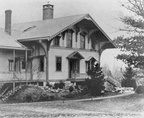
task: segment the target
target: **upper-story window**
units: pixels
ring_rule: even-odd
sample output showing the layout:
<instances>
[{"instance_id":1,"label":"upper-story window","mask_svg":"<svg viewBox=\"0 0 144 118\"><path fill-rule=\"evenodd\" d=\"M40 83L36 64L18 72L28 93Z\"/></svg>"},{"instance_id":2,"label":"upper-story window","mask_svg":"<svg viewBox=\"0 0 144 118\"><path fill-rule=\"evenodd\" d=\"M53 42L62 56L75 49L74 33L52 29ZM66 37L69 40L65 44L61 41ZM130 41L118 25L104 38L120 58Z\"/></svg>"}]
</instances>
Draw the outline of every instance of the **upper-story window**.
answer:
<instances>
[{"instance_id":1,"label":"upper-story window","mask_svg":"<svg viewBox=\"0 0 144 118\"><path fill-rule=\"evenodd\" d=\"M85 49L85 41L86 33L85 32L81 32L80 35L80 47L81 49Z\"/></svg>"},{"instance_id":2,"label":"upper-story window","mask_svg":"<svg viewBox=\"0 0 144 118\"><path fill-rule=\"evenodd\" d=\"M91 42L91 49L94 50L95 50L96 42L96 41L92 39Z\"/></svg>"},{"instance_id":3,"label":"upper-story window","mask_svg":"<svg viewBox=\"0 0 144 118\"><path fill-rule=\"evenodd\" d=\"M60 36L58 36L54 38L53 43L54 46L60 46Z\"/></svg>"},{"instance_id":4,"label":"upper-story window","mask_svg":"<svg viewBox=\"0 0 144 118\"><path fill-rule=\"evenodd\" d=\"M73 31L72 30L68 30L67 35L67 47L70 48L72 47L72 37Z\"/></svg>"}]
</instances>

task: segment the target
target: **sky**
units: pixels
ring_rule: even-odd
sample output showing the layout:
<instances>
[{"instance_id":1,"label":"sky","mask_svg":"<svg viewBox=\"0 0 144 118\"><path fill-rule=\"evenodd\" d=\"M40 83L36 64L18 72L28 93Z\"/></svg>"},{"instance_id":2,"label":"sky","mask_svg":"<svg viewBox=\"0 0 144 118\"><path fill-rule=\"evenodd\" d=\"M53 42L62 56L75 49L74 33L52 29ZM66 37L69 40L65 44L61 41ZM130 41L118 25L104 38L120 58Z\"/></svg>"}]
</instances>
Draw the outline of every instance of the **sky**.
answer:
<instances>
[{"instance_id":1,"label":"sky","mask_svg":"<svg viewBox=\"0 0 144 118\"><path fill-rule=\"evenodd\" d=\"M68 16L72 15L89 13L92 17L99 25L108 35L112 40L118 36L123 35L123 32L118 31L118 29L124 24L119 20L119 16L127 11L123 8L120 2L125 2L125 0L0 0L0 27L4 27L5 21L5 10L9 9L12 10L12 24L22 22L28 22L33 21L42 20L42 5L43 5L49 2L49 3L54 5L54 18ZM104 55L102 56L102 60L107 63L111 63L115 62L114 55L115 55L120 52L116 50L106 51ZM105 56L105 55L109 55L110 56Z\"/></svg>"}]
</instances>

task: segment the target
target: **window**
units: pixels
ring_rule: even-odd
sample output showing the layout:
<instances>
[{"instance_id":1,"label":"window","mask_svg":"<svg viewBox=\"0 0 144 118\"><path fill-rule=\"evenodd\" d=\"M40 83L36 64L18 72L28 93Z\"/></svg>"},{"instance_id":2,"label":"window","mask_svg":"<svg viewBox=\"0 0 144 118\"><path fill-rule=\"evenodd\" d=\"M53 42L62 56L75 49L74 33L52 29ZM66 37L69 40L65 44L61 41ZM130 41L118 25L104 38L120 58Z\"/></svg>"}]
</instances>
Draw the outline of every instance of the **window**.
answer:
<instances>
[{"instance_id":1,"label":"window","mask_svg":"<svg viewBox=\"0 0 144 118\"><path fill-rule=\"evenodd\" d=\"M14 65L13 60L9 60L9 71L13 71L14 69Z\"/></svg>"},{"instance_id":2,"label":"window","mask_svg":"<svg viewBox=\"0 0 144 118\"><path fill-rule=\"evenodd\" d=\"M53 43L54 46L60 46L60 36L58 36L54 38Z\"/></svg>"},{"instance_id":3,"label":"window","mask_svg":"<svg viewBox=\"0 0 144 118\"><path fill-rule=\"evenodd\" d=\"M92 67L92 65L93 67L96 60L93 58L88 61L86 61L86 72L90 71Z\"/></svg>"},{"instance_id":4,"label":"window","mask_svg":"<svg viewBox=\"0 0 144 118\"><path fill-rule=\"evenodd\" d=\"M22 69L26 69L26 62L24 61L22 61Z\"/></svg>"},{"instance_id":5,"label":"window","mask_svg":"<svg viewBox=\"0 0 144 118\"><path fill-rule=\"evenodd\" d=\"M40 73L41 72L44 71L44 57L40 57L39 68Z\"/></svg>"},{"instance_id":6,"label":"window","mask_svg":"<svg viewBox=\"0 0 144 118\"><path fill-rule=\"evenodd\" d=\"M95 50L95 41L93 39L91 45L92 50Z\"/></svg>"},{"instance_id":7,"label":"window","mask_svg":"<svg viewBox=\"0 0 144 118\"><path fill-rule=\"evenodd\" d=\"M21 67L20 60L16 58L15 63L15 71L17 72L21 71Z\"/></svg>"},{"instance_id":8,"label":"window","mask_svg":"<svg viewBox=\"0 0 144 118\"><path fill-rule=\"evenodd\" d=\"M85 39L86 33L85 32L81 32L80 35L80 47L81 49L85 49Z\"/></svg>"},{"instance_id":9,"label":"window","mask_svg":"<svg viewBox=\"0 0 144 118\"><path fill-rule=\"evenodd\" d=\"M72 30L69 30L67 33L67 47L70 48L72 47Z\"/></svg>"},{"instance_id":10,"label":"window","mask_svg":"<svg viewBox=\"0 0 144 118\"><path fill-rule=\"evenodd\" d=\"M81 49L85 49L85 36L81 34L80 37L80 47Z\"/></svg>"},{"instance_id":11,"label":"window","mask_svg":"<svg viewBox=\"0 0 144 118\"><path fill-rule=\"evenodd\" d=\"M56 57L56 71L61 71L62 69L62 57Z\"/></svg>"}]
</instances>

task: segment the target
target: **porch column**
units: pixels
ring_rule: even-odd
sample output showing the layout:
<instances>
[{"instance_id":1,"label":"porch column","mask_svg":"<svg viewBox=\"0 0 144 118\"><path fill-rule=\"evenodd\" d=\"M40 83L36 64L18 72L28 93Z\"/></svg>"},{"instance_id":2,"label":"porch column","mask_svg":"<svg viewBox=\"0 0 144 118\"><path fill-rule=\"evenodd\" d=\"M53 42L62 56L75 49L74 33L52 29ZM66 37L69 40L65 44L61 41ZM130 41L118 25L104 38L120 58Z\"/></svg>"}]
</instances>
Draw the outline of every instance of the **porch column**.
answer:
<instances>
[{"instance_id":1,"label":"porch column","mask_svg":"<svg viewBox=\"0 0 144 118\"><path fill-rule=\"evenodd\" d=\"M49 82L49 53L50 45L52 40L50 41L45 41L39 40L39 45L40 43L45 53L46 63L46 82Z\"/></svg>"},{"instance_id":2,"label":"porch column","mask_svg":"<svg viewBox=\"0 0 144 118\"><path fill-rule=\"evenodd\" d=\"M88 49L88 35L86 35L85 38L85 49Z\"/></svg>"},{"instance_id":3,"label":"porch column","mask_svg":"<svg viewBox=\"0 0 144 118\"><path fill-rule=\"evenodd\" d=\"M30 63L30 78L31 82L33 79L33 63L32 62L33 60L31 58ZM33 50L30 51L32 57L34 49L32 47Z\"/></svg>"},{"instance_id":4,"label":"porch column","mask_svg":"<svg viewBox=\"0 0 144 118\"><path fill-rule=\"evenodd\" d=\"M16 53L14 49L13 51L13 79L15 79L15 53ZM13 93L15 90L15 80L13 83Z\"/></svg>"},{"instance_id":5,"label":"porch column","mask_svg":"<svg viewBox=\"0 0 144 118\"><path fill-rule=\"evenodd\" d=\"M78 36L77 39L77 48L80 48L80 31L77 36Z\"/></svg>"},{"instance_id":6,"label":"porch column","mask_svg":"<svg viewBox=\"0 0 144 118\"><path fill-rule=\"evenodd\" d=\"M25 74L26 84L27 86L27 49L25 52Z\"/></svg>"},{"instance_id":7,"label":"porch column","mask_svg":"<svg viewBox=\"0 0 144 118\"><path fill-rule=\"evenodd\" d=\"M89 49L92 49L91 38L89 38Z\"/></svg>"},{"instance_id":8,"label":"porch column","mask_svg":"<svg viewBox=\"0 0 144 118\"><path fill-rule=\"evenodd\" d=\"M15 55L16 51L14 49L13 51L13 80L15 77Z\"/></svg>"},{"instance_id":9,"label":"porch column","mask_svg":"<svg viewBox=\"0 0 144 118\"><path fill-rule=\"evenodd\" d=\"M72 34L72 48L76 48L76 40L75 37L76 39L75 33L74 31Z\"/></svg>"}]
</instances>

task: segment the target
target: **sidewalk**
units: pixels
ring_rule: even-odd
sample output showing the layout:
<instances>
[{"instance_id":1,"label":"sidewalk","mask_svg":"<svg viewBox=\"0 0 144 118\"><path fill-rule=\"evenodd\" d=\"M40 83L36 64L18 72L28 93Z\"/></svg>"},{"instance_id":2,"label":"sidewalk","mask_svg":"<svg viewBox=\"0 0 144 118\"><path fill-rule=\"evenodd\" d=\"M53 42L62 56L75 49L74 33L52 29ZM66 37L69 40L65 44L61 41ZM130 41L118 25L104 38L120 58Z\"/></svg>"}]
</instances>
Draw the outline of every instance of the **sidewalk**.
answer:
<instances>
[{"instance_id":1,"label":"sidewalk","mask_svg":"<svg viewBox=\"0 0 144 118\"><path fill-rule=\"evenodd\" d=\"M73 100L76 101L82 102L85 101L98 100L102 100L114 98L120 97L127 96L131 95L135 93L133 90L132 92L128 92L116 95L112 96L108 96L104 97L103 96L99 97L94 97L86 99L83 99Z\"/></svg>"}]
</instances>

